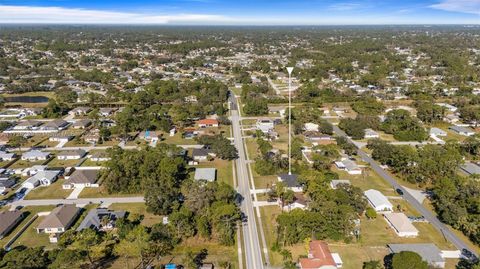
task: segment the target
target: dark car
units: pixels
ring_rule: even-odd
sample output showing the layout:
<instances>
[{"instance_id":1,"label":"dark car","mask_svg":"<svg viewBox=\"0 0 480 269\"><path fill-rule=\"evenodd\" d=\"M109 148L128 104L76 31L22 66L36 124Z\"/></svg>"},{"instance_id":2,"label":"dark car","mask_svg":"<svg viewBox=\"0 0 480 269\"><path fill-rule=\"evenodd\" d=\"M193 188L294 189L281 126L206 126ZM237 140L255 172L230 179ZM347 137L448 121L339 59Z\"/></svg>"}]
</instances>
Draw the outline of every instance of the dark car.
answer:
<instances>
[{"instance_id":1,"label":"dark car","mask_svg":"<svg viewBox=\"0 0 480 269\"><path fill-rule=\"evenodd\" d=\"M400 195L404 195L404 194L403 190L402 190L398 188L397 187L396 192Z\"/></svg>"}]
</instances>

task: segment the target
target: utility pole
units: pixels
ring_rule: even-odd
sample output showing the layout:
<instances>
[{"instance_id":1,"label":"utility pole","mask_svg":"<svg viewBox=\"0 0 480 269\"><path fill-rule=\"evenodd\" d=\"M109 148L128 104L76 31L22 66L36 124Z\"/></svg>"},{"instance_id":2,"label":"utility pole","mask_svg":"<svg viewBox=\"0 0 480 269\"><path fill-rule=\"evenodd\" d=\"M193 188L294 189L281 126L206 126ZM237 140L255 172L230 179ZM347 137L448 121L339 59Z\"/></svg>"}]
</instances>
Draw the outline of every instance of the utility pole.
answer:
<instances>
[{"instance_id":1,"label":"utility pole","mask_svg":"<svg viewBox=\"0 0 480 269\"><path fill-rule=\"evenodd\" d=\"M293 70L293 67L287 67L287 69L289 77L288 81L289 101L289 118L288 116L289 121L289 125L288 142L288 156L289 166L289 170L288 174L291 175L292 175L291 170L291 129L291 112L292 108L291 103L291 74Z\"/></svg>"}]
</instances>

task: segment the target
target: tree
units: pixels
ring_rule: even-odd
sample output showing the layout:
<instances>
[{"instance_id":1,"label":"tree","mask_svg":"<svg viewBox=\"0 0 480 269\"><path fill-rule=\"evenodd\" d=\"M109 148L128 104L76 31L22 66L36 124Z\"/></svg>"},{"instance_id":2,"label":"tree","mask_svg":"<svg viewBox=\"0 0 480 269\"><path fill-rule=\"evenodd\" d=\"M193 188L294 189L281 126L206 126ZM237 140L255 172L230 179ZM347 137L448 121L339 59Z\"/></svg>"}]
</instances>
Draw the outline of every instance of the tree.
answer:
<instances>
[{"instance_id":1,"label":"tree","mask_svg":"<svg viewBox=\"0 0 480 269\"><path fill-rule=\"evenodd\" d=\"M339 123L339 127L343 130L351 137L356 140L359 139L363 139L365 135L365 126L363 123L351 118L342 118Z\"/></svg>"},{"instance_id":2,"label":"tree","mask_svg":"<svg viewBox=\"0 0 480 269\"><path fill-rule=\"evenodd\" d=\"M366 209L366 213L365 214L368 219L374 219L378 216L377 215L376 211L372 208L370 208L370 207Z\"/></svg>"},{"instance_id":3,"label":"tree","mask_svg":"<svg viewBox=\"0 0 480 269\"><path fill-rule=\"evenodd\" d=\"M21 149L19 148L27 143L27 139L24 136L16 135L14 136L13 136L9 139L8 144L11 147Z\"/></svg>"},{"instance_id":4,"label":"tree","mask_svg":"<svg viewBox=\"0 0 480 269\"><path fill-rule=\"evenodd\" d=\"M48 260L47 256L42 247L30 248L21 247L17 247L6 253L2 260L0 262L0 268L13 269L34 269L47 268Z\"/></svg>"},{"instance_id":5,"label":"tree","mask_svg":"<svg viewBox=\"0 0 480 269\"><path fill-rule=\"evenodd\" d=\"M408 251L401 251L401 252L394 254L392 260L392 269L428 269L428 263L422 260L422 259L420 255L414 252Z\"/></svg>"}]
</instances>

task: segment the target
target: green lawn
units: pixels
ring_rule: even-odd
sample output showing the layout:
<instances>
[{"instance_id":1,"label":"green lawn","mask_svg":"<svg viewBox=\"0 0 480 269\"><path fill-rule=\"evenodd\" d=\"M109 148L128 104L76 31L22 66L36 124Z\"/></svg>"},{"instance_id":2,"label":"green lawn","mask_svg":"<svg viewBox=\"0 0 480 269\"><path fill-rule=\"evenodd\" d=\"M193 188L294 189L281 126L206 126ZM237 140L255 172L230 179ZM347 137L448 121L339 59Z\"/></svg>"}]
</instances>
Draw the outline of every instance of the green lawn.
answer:
<instances>
[{"instance_id":1,"label":"green lawn","mask_svg":"<svg viewBox=\"0 0 480 269\"><path fill-rule=\"evenodd\" d=\"M202 162L197 165L196 165L192 167L199 168L216 168L217 170L217 181L219 182L223 182L228 184L233 187L232 162L232 161L223 160L219 159L216 158L215 160L207 162ZM191 173L191 174L193 178L194 172Z\"/></svg>"},{"instance_id":2,"label":"green lawn","mask_svg":"<svg viewBox=\"0 0 480 269\"><path fill-rule=\"evenodd\" d=\"M133 194L117 193L111 194L106 191L102 185L101 185L97 188L84 188L80 194L79 193L79 198L92 198L113 197L124 197L141 196L144 194L142 193Z\"/></svg>"},{"instance_id":3,"label":"green lawn","mask_svg":"<svg viewBox=\"0 0 480 269\"><path fill-rule=\"evenodd\" d=\"M29 161L18 159L17 161L12 164L12 165L8 167L12 169L24 168L28 168L35 165L41 165L47 161L42 160L38 161Z\"/></svg>"},{"instance_id":4,"label":"green lawn","mask_svg":"<svg viewBox=\"0 0 480 269\"><path fill-rule=\"evenodd\" d=\"M75 160L60 160L56 157L52 159L47 163L48 167L73 167L80 163L81 159Z\"/></svg>"},{"instance_id":5,"label":"green lawn","mask_svg":"<svg viewBox=\"0 0 480 269\"><path fill-rule=\"evenodd\" d=\"M58 179L57 181L53 183L49 186L40 186L36 188L29 192L25 198L26 200L47 199L64 199L68 197L68 195L73 191L71 190L63 190L62 185L65 181L62 179Z\"/></svg>"},{"instance_id":6,"label":"green lawn","mask_svg":"<svg viewBox=\"0 0 480 269\"><path fill-rule=\"evenodd\" d=\"M163 218L163 216L158 216L148 212L147 211L146 205L143 203L115 203L111 205L110 204L109 209L116 210L124 210L128 212L130 218L134 216L135 215L143 215L143 219L141 224L147 226L151 226L157 223L161 223Z\"/></svg>"}]
</instances>

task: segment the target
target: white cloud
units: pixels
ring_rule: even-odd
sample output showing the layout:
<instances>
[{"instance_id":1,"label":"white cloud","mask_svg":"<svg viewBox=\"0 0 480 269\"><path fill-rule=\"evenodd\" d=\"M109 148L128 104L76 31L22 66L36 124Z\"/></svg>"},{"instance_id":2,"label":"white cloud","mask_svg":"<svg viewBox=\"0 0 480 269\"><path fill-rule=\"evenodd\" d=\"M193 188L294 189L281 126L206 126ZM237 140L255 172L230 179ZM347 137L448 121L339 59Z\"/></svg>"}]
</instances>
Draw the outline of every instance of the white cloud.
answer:
<instances>
[{"instance_id":1,"label":"white cloud","mask_svg":"<svg viewBox=\"0 0 480 269\"><path fill-rule=\"evenodd\" d=\"M229 18L221 15L197 14L154 15L136 13L109 11L95 10L75 8L49 7L23 6L18 6L0 5L0 23L45 23L68 24L151 24L184 23L220 23L229 21Z\"/></svg>"},{"instance_id":2,"label":"white cloud","mask_svg":"<svg viewBox=\"0 0 480 269\"><path fill-rule=\"evenodd\" d=\"M329 6L329 10L340 11L348 11L358 9L362 7L362 5L358 3L338 3Z\"/></svg>"},{"instance_id":3,"label":"white cloud","mask_svg":"<svg viewBox=\"0 0 480 269\"><path fill-rule=\"evenodd\" d=\"M436 4L430 5L431 8L447 11L466 13L475 14L480 15L480 0L442 0L442 1ZM480 22L480 17L479 20Z\"/></svg>"}]
</instances>

